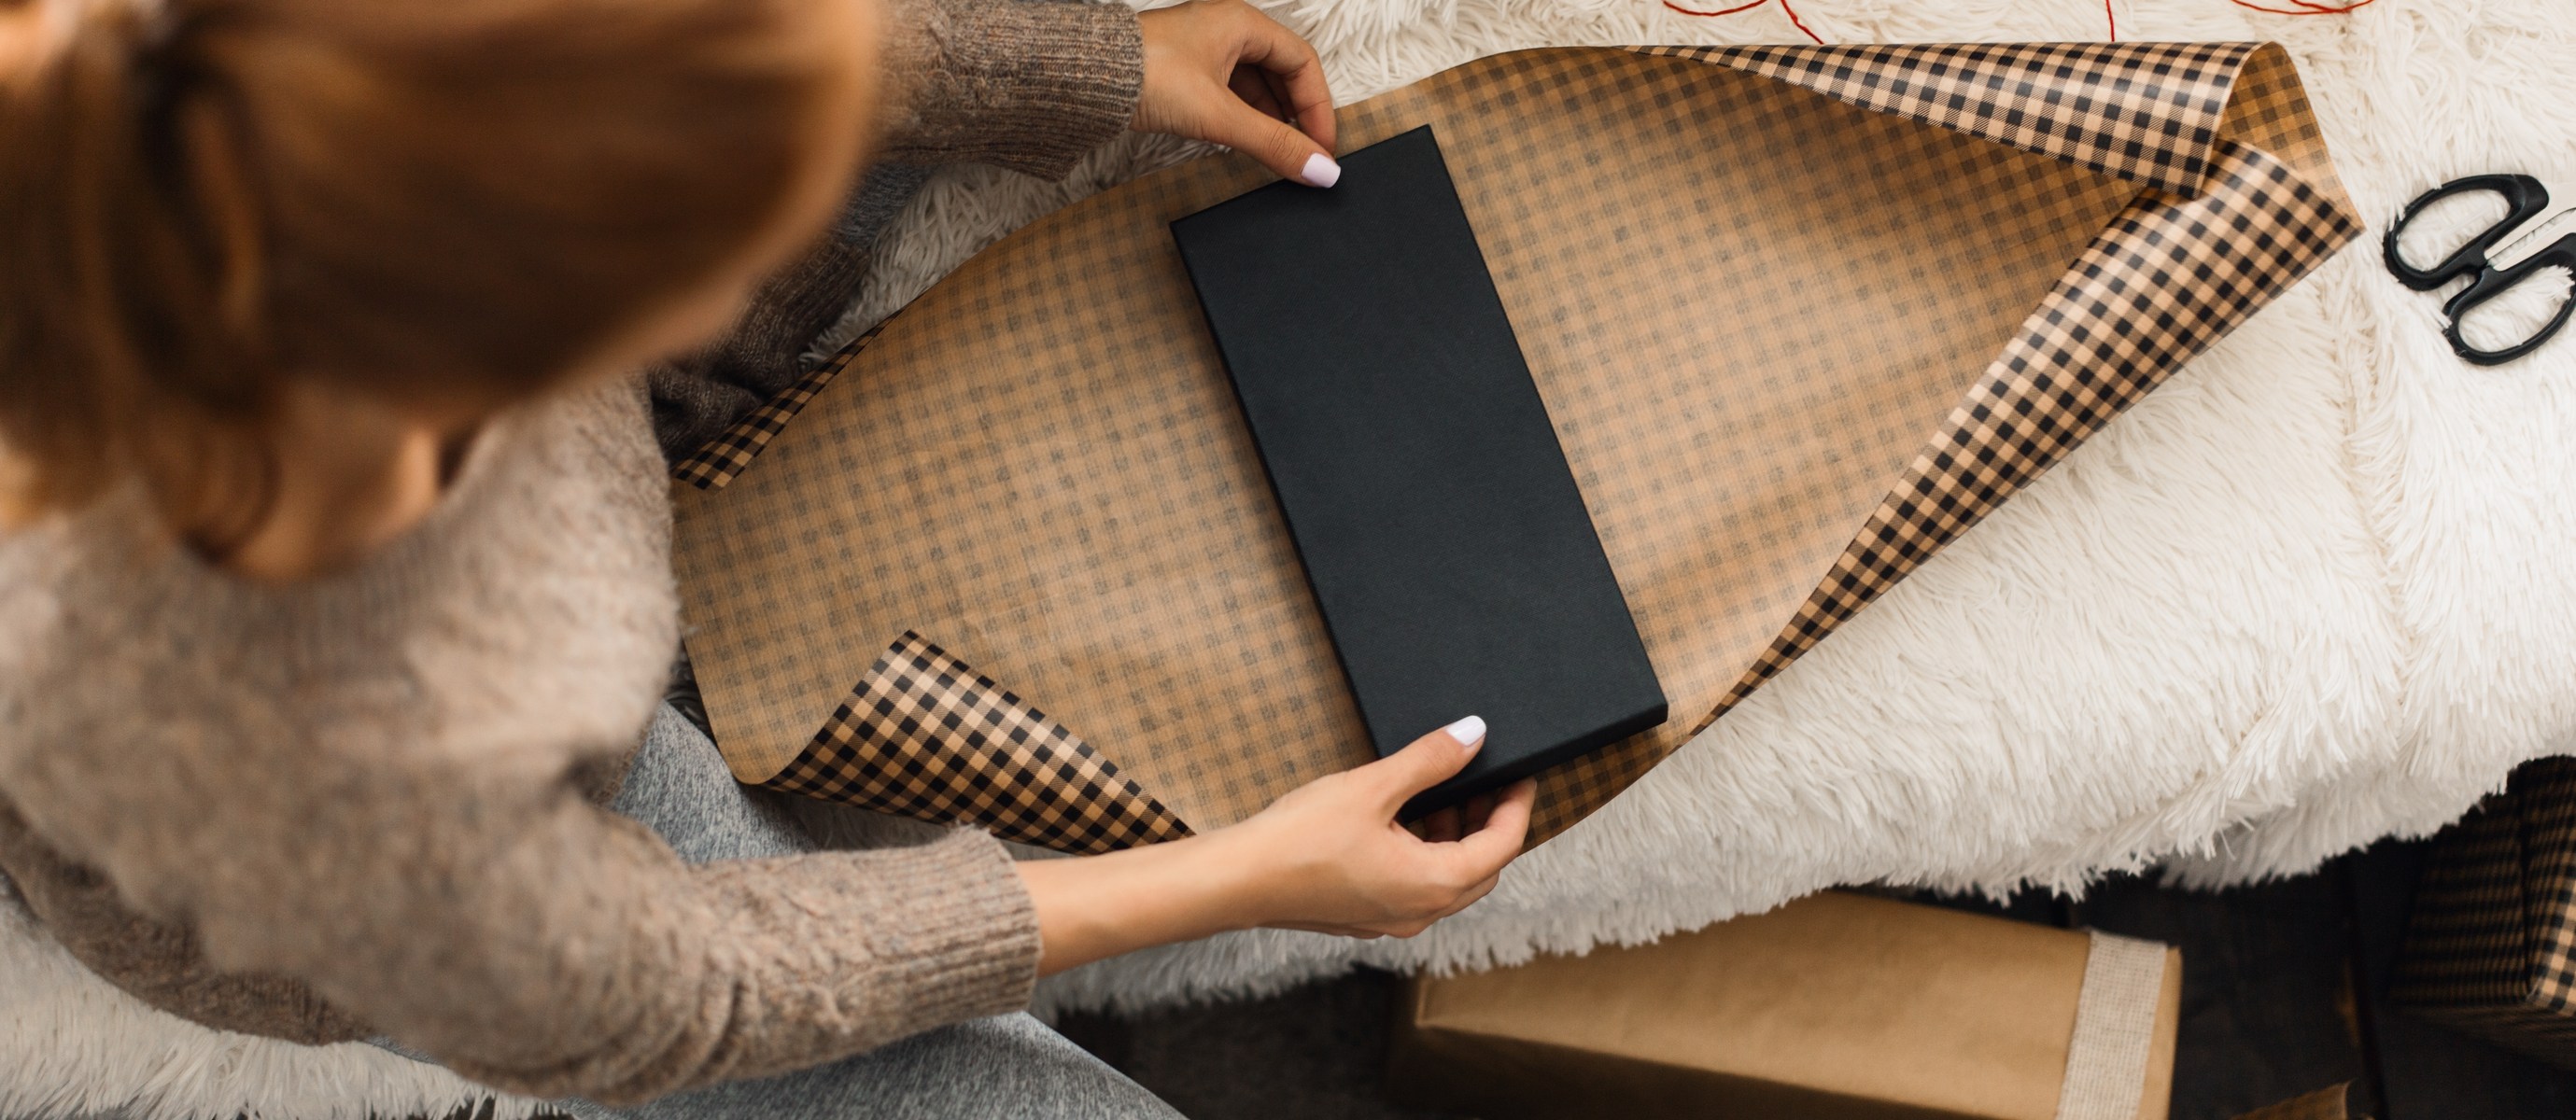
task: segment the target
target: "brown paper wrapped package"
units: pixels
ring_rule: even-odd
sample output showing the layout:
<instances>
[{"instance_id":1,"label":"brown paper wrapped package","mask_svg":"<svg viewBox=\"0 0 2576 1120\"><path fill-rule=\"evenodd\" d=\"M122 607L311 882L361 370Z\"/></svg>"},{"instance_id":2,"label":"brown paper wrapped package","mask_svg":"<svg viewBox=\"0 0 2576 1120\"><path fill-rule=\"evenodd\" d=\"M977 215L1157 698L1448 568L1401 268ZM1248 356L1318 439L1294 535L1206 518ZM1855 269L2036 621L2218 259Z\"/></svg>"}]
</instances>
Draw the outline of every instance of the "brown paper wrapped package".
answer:
<instances>
[{"instance_id":1,"label":"brown paper wrapped package","mask_svg":"<svg viewBox=\"0 0 2576 1120\"><path fill-rule=\"evenodd\" d=\"M1542 49L1490 57L1340 110L1346 147L1430 123L1675 715L1670 723L1543 775L1535 841L1596 808L2356 234L2288 58L2266 44L2041 45ZM1145 177L1031 224L965 264L884 327L677 470L678 567L696 667L717 738L739 778L1077 851L1100 851L1233 823L1309 779L1367 761L1371 750L1165 224L1265 181L1250 161L1220 155Z\"/></svg>"},{"instance_id":2,"label":"brown paper wrapped package","mask_svg":"<svg viewBox=\"0 0 2576 1120\"><path fill-rule=\"evenodd\" d=\"M2098 939L2082 933L1855 895L1828 893L1649 945L1538 960L1519 967L1414 981L1396 1029L1387 1082L1389 1093L1416 1104L1491 1118L1609 1116L1638 1120L1738 1116L1809 1120L1920 1120L1975 1117L2007 1120L2165 1120L2180 1009L2182 963L2177 951L2130 941L2164 965L2120 1025L2145 1033L2145 1043L2106 1073L2078 1044L2080 1003L2107 982L2087 977ZM2066 1084L2071 1075L2116 1082L2117 1104L2077 1099Z\"/></svg>"}]
</instances>

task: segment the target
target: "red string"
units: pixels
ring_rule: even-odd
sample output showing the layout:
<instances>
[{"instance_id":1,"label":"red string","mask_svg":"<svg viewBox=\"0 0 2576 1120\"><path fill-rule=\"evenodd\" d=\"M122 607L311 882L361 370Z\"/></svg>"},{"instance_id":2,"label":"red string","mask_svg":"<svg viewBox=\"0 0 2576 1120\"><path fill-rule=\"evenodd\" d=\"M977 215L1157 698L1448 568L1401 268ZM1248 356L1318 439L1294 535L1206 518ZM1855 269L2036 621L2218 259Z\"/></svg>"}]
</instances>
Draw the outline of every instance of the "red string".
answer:
<instances>
[{"instance_id":1,"label":"red string","mask_svg":"<svg viewBox=\"0 0 2576 1120\"><path fill-rule=\"evenodd\" d=\"M1751 2L1718 10L1702 11L1682 7L1671 0L1662 0L1664 7L1684 15L1698 17L1713 17L1730 15L1750 10L1771 2L1771 0L1755 0ZM1808 28L1786 0L1778 0L1782 9L1795 27L1813 41L1821 45L1824 41L1812 29Z\"/></svg>"},{"instance_id":2,"label":"red string","mask_svg":"<svg viewBox=\"0 0 2576 1120\"><path fill-rule=\"evenodd\" d=\"M1824 41L1813 31L1806 26L1791 6L1788 0L1780 0L1782 9L1794 26L1817 44L1822 45Z\"/></svg>"},{"instance_id":3,"label":"red string","mask_svg":"<svg viewBox=\"0 0 2576 1120\"><path fill-rule=\"evenodd\" d=\"M2243 0L2230 0L2238 6L2263 13L2290 16L2345 14L2370 5L2377 0L2357 0L2341 4L2321 3L2314 0L2287 0L2294 8L2288 9L2269 7ZM1662 0L1663 6L1680 14L1696 17L1716 17L1736 14L1763 6L1772 0L1757 0L1716 10L1704 11L1686 8L1670 0ZM1813 41L1821 45L1825 41L1807 26L1786 0L1779 0L1781 8L1795 27ZM2112 0L2103 0L2109 42L2118 42L2117 22Z\"/></svg>"},{"instance_id":4,"label":"red string","mask_svg":"<svg viewBox=\"0 0 2576 1120\"><path fill-rule=\"evenodd\" d=\"M2375 0L2358 0L2345 4L2329 4L2317 3L2312 0L2289 0L2296 8L2290 9L2267 7L2241 0L2233 0L2238 6L2269 14L2292 16L2305 16L2348 13L2377 1Z\"/></svg>"}]
</instances>

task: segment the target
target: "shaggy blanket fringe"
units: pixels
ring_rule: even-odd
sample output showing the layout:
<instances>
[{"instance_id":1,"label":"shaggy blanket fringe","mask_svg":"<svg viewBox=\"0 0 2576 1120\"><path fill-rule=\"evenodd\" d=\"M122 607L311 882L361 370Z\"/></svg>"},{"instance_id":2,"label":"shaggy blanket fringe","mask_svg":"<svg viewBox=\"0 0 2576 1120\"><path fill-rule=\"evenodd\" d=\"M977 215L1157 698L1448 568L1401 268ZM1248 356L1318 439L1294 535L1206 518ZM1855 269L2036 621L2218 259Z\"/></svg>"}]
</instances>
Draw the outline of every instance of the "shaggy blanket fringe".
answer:
<instances>
[{"instance_id":1,"label":"shaggy blanket fringe","mask_svg":"<svg viewBox=\"0 0 2576 1120\"><path fill-rule=\"evenodd\" d=\"M2521 761L2562 749L2576 721L2576 340L2498 370L2459 363L2438 336L2437 296L2404 291L2379 266L2375 231L2176 377L1604 810L1517 863L1490 898L1417 939L1363 943L1269 930L1132 955L1049 980L1041 1010L1258 995L1366 963L1403 970L1473 968L1658 938L1844 883L1878 881L2000 894L2030 884L2077 894L2103 872L2161 866L2182 884L2215 885L2289 875L2384 835L2422 835L2455 818ZM2121 39L2282 40L2297 58L2348 189L2375 224L2427 186L2471 172L2529 171L2576 200L2576 12L2562 0L2459 0L2439 6L2382 2L2342 16L2270 17L2218 0L2111 0ZM116 1110L154 1120L438 1114L488 1095L442 1071L364 1047L302 1048L206 1031L151 1011L84 973L10 907L0 905L0 1115ZM1650 0L1284 0L1269 9L1321 47L1339 97L1352 101L1487 53L1549 43L1801 42L1779 5L1697 20ZM889 236L872 293L830 345L882 318L981 247L1044 211L1195 152L1171 140L1130 137L1099 152L1062 184L974 168L941 173ZM2101 0L1795 0L1802 21L1827 41L2099 40L2108 30ZM2472 326L2507 331L2548 310L2532 298ZM2455 230L2486 218L2472 201L2433 218ZM533 1107L504 1099L503 1120Z\"/></svg>"}]
</instances>

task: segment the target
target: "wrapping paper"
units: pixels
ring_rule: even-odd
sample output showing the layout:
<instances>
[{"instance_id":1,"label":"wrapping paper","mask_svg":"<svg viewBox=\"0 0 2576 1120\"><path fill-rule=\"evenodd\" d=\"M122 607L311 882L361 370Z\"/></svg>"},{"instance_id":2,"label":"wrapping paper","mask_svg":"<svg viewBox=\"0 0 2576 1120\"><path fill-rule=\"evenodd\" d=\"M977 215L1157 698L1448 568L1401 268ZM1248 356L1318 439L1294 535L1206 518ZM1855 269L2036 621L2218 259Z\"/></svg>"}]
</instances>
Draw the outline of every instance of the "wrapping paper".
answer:
<instances>
[{"instance_id":1,"label":"wrapping paper","mask_svg":"<svg viewBox=\"0 0 2576 1120\"><path fill-rule=\"evenodd\" d=\"M2406 940L2390 994L2409 1010L2565 1068L2576 1069L2576 758L2539 759L2516 770L2505 792L2492 797L2438 839L2433 863L2416 888Z\"/></svg>"},{"instance_id":2,"label":"wrapping paper","mask_svg":"<svg viewBox=\"0 0 2576 1120\"><path fill-rule=\"evenodd\" d=\"M1534 843L1603 804L2358 232L2286 54L2266 43L1540 49L1488 57L1340 111L1346 147L1433 123L1526 357L1676 716L1669 724L1542 775ZM737 777L1076 851L1106 851L1239 821L1305 781L1373 758L1165 224L1266 181L1249 160L1218 155L1145 177L1043 219L998 243L675 472L678 567L692 655L717 738Z\"/></svg>"}]
</instances>

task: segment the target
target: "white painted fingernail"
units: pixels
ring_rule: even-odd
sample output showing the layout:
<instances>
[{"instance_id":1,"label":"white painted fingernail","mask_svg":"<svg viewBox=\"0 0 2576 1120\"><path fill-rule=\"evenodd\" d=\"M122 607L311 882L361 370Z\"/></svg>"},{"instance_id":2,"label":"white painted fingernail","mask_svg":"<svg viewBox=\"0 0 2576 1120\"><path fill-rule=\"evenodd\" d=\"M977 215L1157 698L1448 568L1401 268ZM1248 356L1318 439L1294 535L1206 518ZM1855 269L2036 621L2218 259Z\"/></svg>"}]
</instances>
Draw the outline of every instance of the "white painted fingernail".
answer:
<instances>
[{"instance_id":1,"label":"white painted fingernail","mask_svg":"<svg viewBox=\"0 0 2576 1120\"><path fill-rule=\"evenodd\" d=\"M1328 189L1336 184L1341 173L1338 163L1321 152L1309 155L1299 174L1299 180L1311 186Z\"/></svg>"},{"instance_id":2,"label":"white painted fingernail","mask_svg":"<svg viewBox=\"0 0 2576 1120\"><path fill-rule=\"evenodd\" d=\"M1487 731L1486 721L1479 716L1469 715L1447 726L1444 730L1457 742L1466 747L1473 748L1479 746Z\"/></svg>"}]
</instances>

